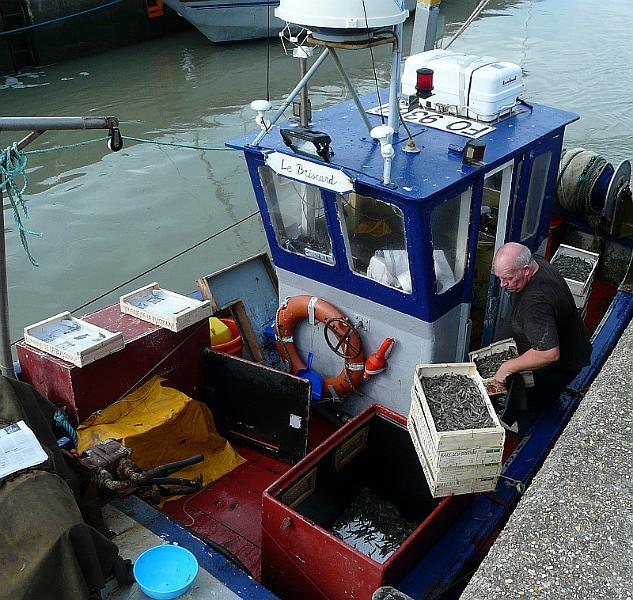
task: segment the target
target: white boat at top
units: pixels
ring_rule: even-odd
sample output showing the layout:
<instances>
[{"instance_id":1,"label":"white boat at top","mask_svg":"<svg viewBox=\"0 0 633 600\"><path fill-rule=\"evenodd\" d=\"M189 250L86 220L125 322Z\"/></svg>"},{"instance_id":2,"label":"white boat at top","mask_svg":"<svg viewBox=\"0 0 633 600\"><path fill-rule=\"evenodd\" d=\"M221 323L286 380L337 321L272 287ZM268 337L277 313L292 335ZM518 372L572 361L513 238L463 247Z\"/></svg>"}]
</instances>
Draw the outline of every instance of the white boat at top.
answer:
<instances>
[{"instance_id":1,"label":"white boat at top","mask_svg":"<svg viewBox=\"0 0 633 600\"><path fill-rule=\"evenodd\" d=\"M164 0L165 4L174 10L193 25L213 43L226 43L277 36L286 23L275 16L274 10L279 4L279 0ZM405 0L404 5L411 13L415 8L416 0Z\"/></svg>"},{"instance_id":2,"label":"white boat at top","mask_svg":"<svg viewBox=\"0 0 633 600\"><path fill-rule=\"evenodd\" d=\"M224 43L276 36L282 29L286 23L274 16L274 9L279 5L279 1L271 0L164 0L165 4L177 12L194 26L213 43Z\"/></svg>"}]
</instances>

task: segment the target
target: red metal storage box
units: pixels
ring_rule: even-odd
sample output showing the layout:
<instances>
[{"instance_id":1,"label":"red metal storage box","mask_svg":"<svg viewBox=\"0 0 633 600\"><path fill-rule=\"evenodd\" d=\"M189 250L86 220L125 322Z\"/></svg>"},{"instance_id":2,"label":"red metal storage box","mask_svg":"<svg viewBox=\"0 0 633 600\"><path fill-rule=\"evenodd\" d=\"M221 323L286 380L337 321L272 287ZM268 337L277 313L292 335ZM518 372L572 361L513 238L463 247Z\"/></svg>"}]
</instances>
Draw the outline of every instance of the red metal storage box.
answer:
<instances>
[{"instance_id":1,"label":"red metal storage box","mask_svg":"<svg viewBox=\"0 0 633 600\"><path fill-rule=\"evenodd\" d=\"M432 498L403 417L379 405L373 405L340 429L291 469L264 492L262 519L262 582L281 598L368 600L379 586L396 583L444 533L456 516L470 500L467 495L437 499ZM374 559L358 550L330 532L334 524L344 522L352 505L357 506L361 496L368 493L395 508L400 517L415 525L413 531L389 557Z\"/></svg>"},{"instance_id":2,"label":"red metal storage box","mask_svg":"<svg viewBox=\"0 0 633 600\"><path fill-rule=\"evenodd\" d=\"M192 325L178 334L121 312L118 303L81 318L86 321L114 332L121 331L126 345L123 349L100 359L81 368L22 342L16 345L18 357L22 371L21 379L32 385L43 395L56 404L66 406L71 420L76 423L84 420L96 410L105 408L153 375L163 375L181 391L195 398L202 379L202 356L204 348L210 345L208 319ZM162 362L169 355L171 360Z\"/></svg>"}]
</instances>

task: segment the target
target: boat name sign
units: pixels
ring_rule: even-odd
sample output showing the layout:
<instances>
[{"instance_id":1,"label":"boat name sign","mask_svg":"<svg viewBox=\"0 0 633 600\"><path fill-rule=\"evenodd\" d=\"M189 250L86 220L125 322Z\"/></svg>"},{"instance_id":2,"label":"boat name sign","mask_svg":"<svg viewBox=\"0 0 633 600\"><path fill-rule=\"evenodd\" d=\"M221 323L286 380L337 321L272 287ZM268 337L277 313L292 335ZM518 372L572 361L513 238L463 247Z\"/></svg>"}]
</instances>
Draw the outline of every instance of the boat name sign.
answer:
<instances>
[{"instance_id":1,"label":"boat name sign","mask_svg":"<svg viewBox=\"0 0 633 600\"><path fill-rule=\"evenodd\" d=\"M416 108L406 112L402 111L402 119L409 122L427 126L436 129L472 138L478 138L495 130L495 127L477 122L466 118L437 112L428 109ZM378 115L382 112L384 116L387 116L389 109L389 104L384 104L368 110L367 113ZM401 104L401 110L405 108L405 104Z\"/></svg>"},{"instance_id":2,"label":"boat name sign","mask_svg":"<svg viewBox=\"0 0 633 600\"><path fill-rule=\"evenodd\" d=\"M265 156L265 163L277 174L334 191L340 193L347 193L353 191L354 188L352 179L341 170L312 162L278 152L273 152Z\"/></svg>"}]
</instances>

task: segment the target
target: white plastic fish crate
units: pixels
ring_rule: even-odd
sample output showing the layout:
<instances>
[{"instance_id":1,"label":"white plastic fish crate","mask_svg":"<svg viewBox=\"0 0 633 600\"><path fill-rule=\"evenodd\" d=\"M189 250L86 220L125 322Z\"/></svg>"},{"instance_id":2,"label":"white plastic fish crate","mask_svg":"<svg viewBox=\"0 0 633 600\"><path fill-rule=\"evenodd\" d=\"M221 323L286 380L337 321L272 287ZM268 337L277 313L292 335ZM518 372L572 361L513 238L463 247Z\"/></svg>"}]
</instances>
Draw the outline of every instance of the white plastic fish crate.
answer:
<instances>
[{"instance_id":1,"label":"white plastic fish crate","mask_svg":"<svg viewBox=\"0 0 633 600\"><path fill-rule=\"evenodd\" d=\"M599 254L564 244L560 244L550 262L552 265L558 256L563 255L580 258L586 260L592 264L592 269L588 277L585 281L578 281L564 277L565 280L572 293L577 297L586 299L592 284L599 258ZM576 300L578 307L578 300Z\"/></svg>"},{"instance_id":2,"label":"white plastic fish crate","mask_svg":"<svg viewBox=\"0 0 633 600\"><path fill-rule=\"evenodd\" d=\"M195 323L212 315L212 309L210 301L201 301L160 288L158 283L155 282L144 287L129 293L120 297L120 306L121 312L132 315L142 320L161 326L174 332L178 332Z\"/></svg>"},{"instance_id":3,"label":"white plastic fish crate","mask_svg":"<svg viewBox=\"0 0 633 600\"><path fill-rule=\"evenodd\" d=\"M410 418L419 419L424 418L431 440L433 452L503 446L505 438L505 431L500 424L488 395L474 363L441 363L426 365L417 365L415 369ZM465 375L474 381L479 389L484 403L493 422L493 427L438 432L436 427L421 384L420 377L433 377L445 374L456 375ZM421 413L417 408L421 408Z\"/></svg>"},{"instance_id":4,"label":"white plastic fish crate","mask_svg":"<svg viewBox=\"0 0 633 600\"><path fill-rule=\"evenodd\" d=\"M469 353L469 360L474 363L479 359L487 357L497 353L505 352L512 347L518 353L516 343L511 337L494 343L483 348L470 352ZM502 394L507 391L505 385L498 382L493 377L483 378L482 376L482 380L487 392L490 396Z\"/></svg>"},{"instance_id":5,"label":"white plastic fish crate","mask_svg":"<svg viewBox=\"0 0 633 600\"><path fill-rule=\"evenodd\" d=\"M430 467L434 473L445 467L458 467L479 465L502 464L503 446L478 447L455 450L436 451L432 442L428 426L417 397L417 392L414 387L411 394L414 399L408 421L408 428L410 433L422 447Z\"/></svg>"},{"instance_id":6,"label":"white plastic fish crate","mask_svg":"<svg viewBox=\"0 0 633 600\"><path fill-rule=\"evenodd\" d=\"M121 332L112 332L77 318L72 317L69 312L64 312L24 328L24 339L25 343L80 367L82 367L103 357L122 349L124 345L124 340Z\"/></svg>"},{"instance_id":7,"label":"white plastic fish crate","mask_svg":"<svg viewBox=\"0 0 633 600\"><path fill-rule=\"evenodd\" d=\"M592 286L593 281L583 294L577 294L573 292L572 293L576 308L582 311L586 308L589 296L591 292Z\"/></svg>"},{"instance_id":8,"label":"white plastic fish crate","mask_svg":"<svg viewBox=\"0 0 633 600\"><path fill-rule=\"evenodd\" d=\"M455 495L493 491L496 489L498 478L497 476L482 476L457 478L441 481L434 477L425 453L415 433L412 421L409 420L407 426L411 436L423 470L431 494L434 498Z\"/></svg>"}]
</instances>

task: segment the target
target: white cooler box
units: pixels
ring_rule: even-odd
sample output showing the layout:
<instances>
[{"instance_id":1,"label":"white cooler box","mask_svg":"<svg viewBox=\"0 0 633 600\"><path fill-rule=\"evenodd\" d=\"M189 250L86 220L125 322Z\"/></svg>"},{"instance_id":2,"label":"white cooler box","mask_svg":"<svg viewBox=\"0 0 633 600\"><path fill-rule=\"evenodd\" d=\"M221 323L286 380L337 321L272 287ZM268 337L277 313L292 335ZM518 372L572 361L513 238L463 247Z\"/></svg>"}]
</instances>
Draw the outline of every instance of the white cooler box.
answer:
<instances>
[{"instance_id":1,"label":"white cooler box","mask_svg":"<svg viewBox=\"0 0 633 600\"><path fill-rule=\"evenodd\" d=\"M522 71L518 65L507 62L498 62L494 57L480 57L442 50L433 50L410 56L406 59L402 80L402 93L406 96L415 96L416 72L418 68L425 67L433 69L433 95L423 102L425 107L486 122L491 121L511 111L523 90Z\"/></svg>"}]
</instances>

